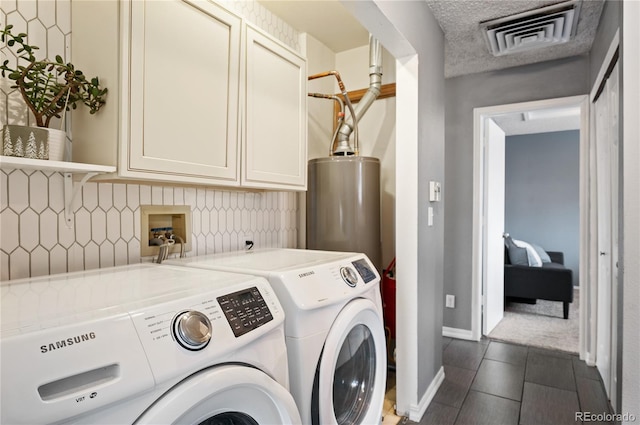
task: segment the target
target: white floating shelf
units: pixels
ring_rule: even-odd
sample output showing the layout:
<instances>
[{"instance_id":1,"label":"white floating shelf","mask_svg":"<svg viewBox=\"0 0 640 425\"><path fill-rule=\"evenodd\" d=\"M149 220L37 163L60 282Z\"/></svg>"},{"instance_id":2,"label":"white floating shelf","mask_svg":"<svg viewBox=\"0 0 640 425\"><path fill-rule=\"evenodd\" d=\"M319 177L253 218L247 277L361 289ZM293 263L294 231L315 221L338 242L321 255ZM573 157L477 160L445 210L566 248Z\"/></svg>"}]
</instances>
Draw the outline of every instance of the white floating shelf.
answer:
<instances>
[{"instance_id":1,"label":"white floating shelf","mask_svg":"<svg viewBox=\"0 0 640 425\"><path fill-rule=\"evenodd\" d=\"M31 159L8 156L0 156L0 169L26 169L57 172L68 173L96 173L96 174L116 172L116 166L106 166L91 164L79 163L63 161L58 161Z\"/></svg>"},{"instance_id":2,"label":"white floating shelf","mask_svg":"<svg viewBox=\"0 0 640 425\"><path fill-rule=\"evenodd\" d=\"M26 169L43 171L60 172L64 174L64 186L65 220L68 228L72 228L73 223L71 210L73 201L85 183L91 178L99 174L110 173L116 172L116 167L63 161L55 161L34 159L6 156L0 156L0 169ZM85 174L75 187L73 187L73 174Z\"/></svg>"}]
</instances>

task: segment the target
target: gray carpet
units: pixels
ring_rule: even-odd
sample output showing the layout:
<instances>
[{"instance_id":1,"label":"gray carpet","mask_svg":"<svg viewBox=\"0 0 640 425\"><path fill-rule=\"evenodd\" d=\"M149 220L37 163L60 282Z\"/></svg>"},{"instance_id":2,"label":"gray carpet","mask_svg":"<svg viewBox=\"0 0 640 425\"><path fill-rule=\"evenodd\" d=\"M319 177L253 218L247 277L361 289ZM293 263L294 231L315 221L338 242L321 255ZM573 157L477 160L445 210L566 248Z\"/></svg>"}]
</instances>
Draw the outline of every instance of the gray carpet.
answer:
<instances>
[{"instance_id":1,"label":"gray carpet","mask_svg":"<svg viewBox=\"0 0 640 425\"><path fill-rule=\"evenodd\" d=\"M493 339L520 344L557 350L574 353L579 353L579 289L574 289L574 301L570 304L569 319L563 320L563 314L562 303L540 300L534 305L510 302L506 304L503 318L488 336Z\"/></svg>"}]
</instances>

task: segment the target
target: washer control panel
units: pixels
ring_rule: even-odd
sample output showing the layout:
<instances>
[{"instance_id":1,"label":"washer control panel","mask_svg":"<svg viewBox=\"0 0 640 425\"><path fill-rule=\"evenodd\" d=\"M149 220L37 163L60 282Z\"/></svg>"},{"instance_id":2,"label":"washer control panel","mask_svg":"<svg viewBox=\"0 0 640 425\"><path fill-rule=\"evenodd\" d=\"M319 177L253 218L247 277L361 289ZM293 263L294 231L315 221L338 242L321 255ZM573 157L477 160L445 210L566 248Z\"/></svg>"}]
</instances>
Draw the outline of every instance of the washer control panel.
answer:
<instances>
[{"instance_id":1,"label":"washer control panel","mask_svg":"<svg viewBox=\"0 0 640 425\"><path fill-rule=\"evenodd\" d=\"M259 327L273 320L273 316L266 302L257 287L254 287L217 297L216 298L235 336L238 337Z\"/></svg>"}]
</instances>

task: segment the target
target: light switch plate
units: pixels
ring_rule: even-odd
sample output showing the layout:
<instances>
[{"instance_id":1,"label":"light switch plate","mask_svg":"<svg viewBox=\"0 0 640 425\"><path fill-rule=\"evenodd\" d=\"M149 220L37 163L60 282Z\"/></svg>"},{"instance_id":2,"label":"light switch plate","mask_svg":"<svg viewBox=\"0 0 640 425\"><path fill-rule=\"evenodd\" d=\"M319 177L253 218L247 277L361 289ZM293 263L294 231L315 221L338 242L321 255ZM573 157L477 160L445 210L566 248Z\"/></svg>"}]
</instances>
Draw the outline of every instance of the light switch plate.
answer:
<instances>
[{"instance_id":1,"label":"light switch plate","mask_svg":"<svg viewBox=\"0 0 640 425\"><path fill-rule=\"evenodd\" d=\"M455 296L453 295L447 294L446 297L446 307L449 308L455 308Z\"/></svg>"},{"instance_id":2,"label":"light switch plate","mask_svg":"<svg viewBox=\"0 0 640 425\"><path fill-rule=\"evenodd\" d=\"M432 202L439 202L441 198L441 186L440 182L433 181L429 181L429 201Z\"/></svg>"}]
</instances>

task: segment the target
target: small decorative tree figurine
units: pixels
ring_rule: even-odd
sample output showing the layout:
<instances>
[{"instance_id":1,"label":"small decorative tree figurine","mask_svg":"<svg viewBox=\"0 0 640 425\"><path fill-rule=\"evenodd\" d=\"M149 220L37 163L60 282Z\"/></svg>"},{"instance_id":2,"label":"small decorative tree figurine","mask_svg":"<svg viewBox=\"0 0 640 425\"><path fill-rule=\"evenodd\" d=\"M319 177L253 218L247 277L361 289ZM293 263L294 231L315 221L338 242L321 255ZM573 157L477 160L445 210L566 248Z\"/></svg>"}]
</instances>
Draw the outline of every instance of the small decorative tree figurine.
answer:
<instances>
[{"instance_id":1,"label":"small decorative tree figurine","mask_svg":"<svg viewBox=\"0 0 640 425\"><path fill-rule=\"evenodd\" d=\"M13 143L11 139L10 130L9 128L5 128L4 132L3 143L3 155L12 156L13 156Z\"/></svg>"},{"instance_id":2,"label":"small decorative tree figurine","mask_svg":"<svg viewBox=\"0 0 640 425\"><path fill-rule=\"evenodd\" d=\"M90 113L94 115L105 103L107 89L100 87L98 76L88 80L81 71L75 68L73 64L64 62L61 56L56 56L55 61L46 60L37 60L33 52L39 48L26 43L27 34L21 33L14 35L11 31L14 25L8 25L0 31L1 41L6 42L9 47L20 46L16 52L21 60L26 61L26 65L17 65L15 69L9 68L9 60L5 60L0 67L3 77L7 77L16 82L11 88L18 88L25 102L35 118L37 126L48 128L53 117L61 118L61 113L71 108L76 109L78 103L83 104L90 108Z\"/></svg>"},{"instance_id":3,"label":"small decorative tree figurine","mask_svg":"<svg viewBox=\"0 0 640 425\"><path fill-rule=\"evenodd\" d=\"M37 154L37 147L36 140L35 136L33 132L30 132L27 142L25 150L25 156L26 158L37 159L38 155Z\"/></svg>"},{"instance_id":4,"label":"small decorative tree figurine","mask_svg":"<svg viewBox=\"0 0 640 425\"><path fill-rule=\"evenodd\" d=\"M19 135L14 146L14 156L19 157L24 157L24 151L22 138Z\"/></svg>"},{"instance_id":5,"label":"small decorative tree figurine","mask_svg":"<svg viewBox=\"0 0 640 425\"><path fill-rule=\"evenodd\" d=\"M39 146L38 154L37 159L48 159L48 155L45 150L45 143L40 143Z\"/></svg>"}]
</instances>

